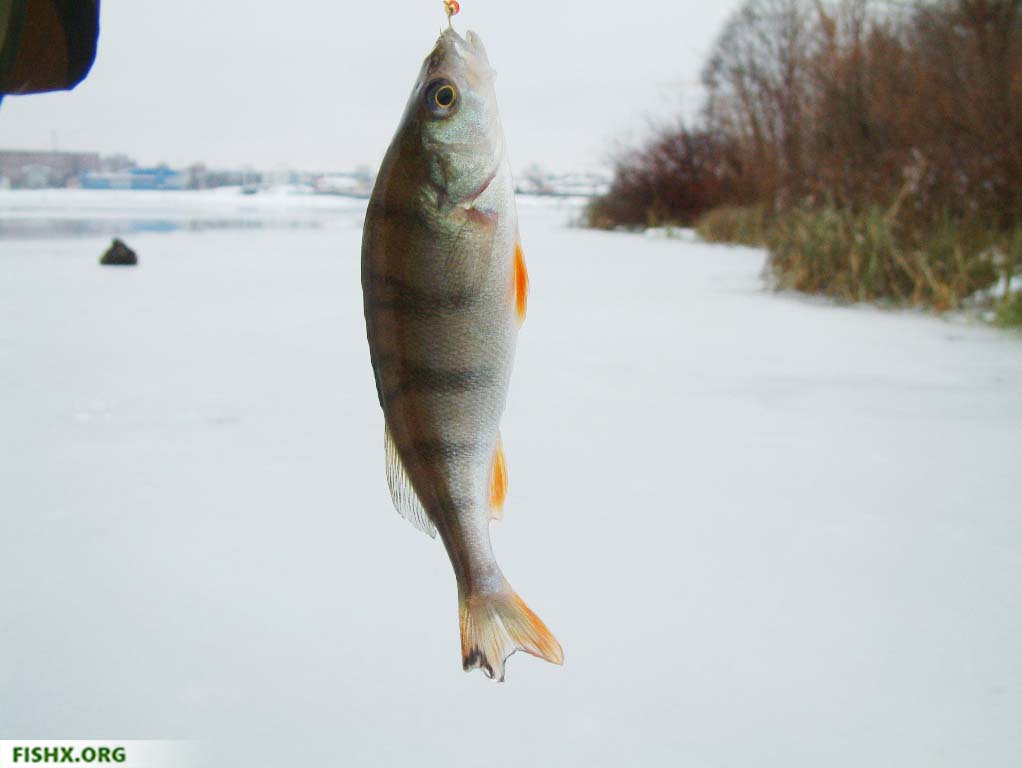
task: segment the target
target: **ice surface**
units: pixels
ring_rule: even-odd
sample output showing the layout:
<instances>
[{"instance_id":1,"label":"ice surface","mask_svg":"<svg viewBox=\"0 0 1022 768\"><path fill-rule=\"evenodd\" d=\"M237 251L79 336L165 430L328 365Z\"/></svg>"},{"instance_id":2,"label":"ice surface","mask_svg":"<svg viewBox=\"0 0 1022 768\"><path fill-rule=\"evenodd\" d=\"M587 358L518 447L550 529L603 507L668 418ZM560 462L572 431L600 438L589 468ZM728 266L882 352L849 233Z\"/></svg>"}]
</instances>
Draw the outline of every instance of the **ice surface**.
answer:
<instances>
[{"instance_id":1,"label":"ice surface","mask_svg":"<svg viewBox=\"0 0 1022 768\"><path fill-rule=\"evenodd\" d=\"M365 209L365 201L342 196L316 195L311 188L281 186L262 190L258 194L244 195L240 187L228 187L197 191L155 191L63 189L23 190L0 190L0 239L45 238L80 235L124 235L142 232L161 232L236 228L295 227L315 227L342 215Z\"/></svg>"},{"instance_id":2,"label":"ice surface","mask_svg":"<svg viewBox=\"0 0 1022 768\"><path fill-rule=\"evenodd\" d=\"M516 654L503 686L460 670L455 586L445 552L392 511L384 476L382 420L369 367L359 283L360 213L351 211L318 228L147 232L127 240L142 262L136 270L98 267L109 237L0 239L0 738L201 738L216 765L615 766L1018 766L1022 753L1022 504L1018 486L1022 435L1022 343L1015 335L923 315L841 307L763 292L759 251L565 228L569 209L524 204L521 228L533 286L503 429L511 482L505 520L492 526L497 554L510 581L564 644L563 669Z\"/></svg>"}]
</instances>

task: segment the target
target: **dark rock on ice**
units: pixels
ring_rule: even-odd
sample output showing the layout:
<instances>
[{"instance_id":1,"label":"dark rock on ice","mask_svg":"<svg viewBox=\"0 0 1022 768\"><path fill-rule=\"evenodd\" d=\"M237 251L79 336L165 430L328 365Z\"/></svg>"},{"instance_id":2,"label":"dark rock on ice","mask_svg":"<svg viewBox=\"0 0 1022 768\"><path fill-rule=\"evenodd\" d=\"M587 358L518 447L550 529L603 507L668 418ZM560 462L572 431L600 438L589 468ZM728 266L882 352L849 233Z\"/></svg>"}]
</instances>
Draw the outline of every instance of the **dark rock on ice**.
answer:
<instances>
[{"instance_id":1,"label":"dark rock on ice","mask_svg":"<svg viewBox=\"0 0 1022 768\"><path fill-rule=\"evenodd\" d=\"M103 255L100 260L100 265L134 266L138 264L137 254L119 239L115 238L110 247Z\"/></svg>"}]
</instances>

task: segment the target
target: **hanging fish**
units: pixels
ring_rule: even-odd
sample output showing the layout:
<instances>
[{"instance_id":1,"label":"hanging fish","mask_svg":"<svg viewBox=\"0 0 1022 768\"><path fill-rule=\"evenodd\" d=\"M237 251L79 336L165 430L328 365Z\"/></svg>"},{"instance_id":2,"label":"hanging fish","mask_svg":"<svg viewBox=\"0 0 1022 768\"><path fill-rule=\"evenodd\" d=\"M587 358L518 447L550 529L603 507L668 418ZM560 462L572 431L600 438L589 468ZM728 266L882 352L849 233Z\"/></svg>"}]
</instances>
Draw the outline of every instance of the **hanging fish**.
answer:
<instances>
[{"instance_id":1,"label":"hanging fish","mask_svg":"<svg viewBox=\"0 0 1022 768\"><path fill-rule=\"evenodd\" d=\"M494 75L479 36L470 31L464 38L448 27L422 66L401 122L384 159L367 209L362 248L362 280L367 334L380 404L385 416L386 475L396 509L431 538L439 533L453 566L458 586L463 668L481 668L488 677L503 680L505 660L518 649L560 665L564 655L555 637L509 586L493 556L489 533L489 521L501 518L508 479L498 426L506 401L518 328L525 316L528 279L519 238L512 179L494 91Z\"/></svg>"}]
</instances>

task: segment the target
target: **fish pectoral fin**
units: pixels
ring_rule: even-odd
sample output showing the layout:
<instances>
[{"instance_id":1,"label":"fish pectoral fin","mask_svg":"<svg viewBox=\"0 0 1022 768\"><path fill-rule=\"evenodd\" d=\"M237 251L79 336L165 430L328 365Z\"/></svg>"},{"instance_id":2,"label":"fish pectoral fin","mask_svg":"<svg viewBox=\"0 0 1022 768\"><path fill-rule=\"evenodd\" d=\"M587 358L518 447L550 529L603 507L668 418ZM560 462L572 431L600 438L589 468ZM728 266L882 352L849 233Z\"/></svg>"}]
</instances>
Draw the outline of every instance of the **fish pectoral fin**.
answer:
<instances>
[{"instance_id":1,"label":"fish pectoral fin","mask_svg":"<svg viewBox=\"0 0 1022 768\"><path fill-rule=\"evenodd\" d=\"M506 461L502 446L502 441L498 435L497 444L494 453L491 466L489 489L490 520L503 520L503 507L506 496L508 480Z\"/></svg>"},{"instance_id":2,"label":"fish pectoral fin","mask_svg":"<svg viewBox=\"0 0 1022 768\"><path fill-rule=\"evenodd\" d=\"M515 306L517 320L520 327L524 321L526 315L529 284L529 279L520 242L516 242L514 256L514 284Z\"/></svg>"},{"instance_id":3,"label":"fish pectoral fin","mask_svg":"<svg viewBox=\"0 0 1022 768\"><path fill-rule=\"evenodd\" d=\"M536 614L532 612L519 596L508 587L502 592L462 596L459 607L463 663L465 671L480 667L488 678L504 681L505 661L516 651L521 650L557 665L563 664L563 652L557 640Z\"/></svg>"},{"instance_id":4,"label":"fish pectoral fin","mask_svg":"<svg viewBox=\"0 0 1022 768\"><path fill-rule=\"evenodd\" d=\"M433 539L436 535L436 528L421 502L402 463L399 452L388 427L385 428L386 475L393 503L399 514Z\"/></svg>"}]
</instances>

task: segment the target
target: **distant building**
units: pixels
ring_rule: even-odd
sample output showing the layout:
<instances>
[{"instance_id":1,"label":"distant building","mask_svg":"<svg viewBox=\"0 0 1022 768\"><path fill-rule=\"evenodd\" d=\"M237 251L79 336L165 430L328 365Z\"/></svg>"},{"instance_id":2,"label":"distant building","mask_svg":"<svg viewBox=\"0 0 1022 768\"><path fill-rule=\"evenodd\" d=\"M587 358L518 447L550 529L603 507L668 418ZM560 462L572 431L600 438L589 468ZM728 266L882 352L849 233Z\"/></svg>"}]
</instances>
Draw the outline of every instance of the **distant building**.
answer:
<instances>
[{"instance_id":1,"label":"distant building","mask_svg":"<svg viewBox=\"0 0 1022 768\"><path fill-rule=\"evenodd\" d=\"M81 186L86 189L178 190L186 189L189 180L187 172L161 166L146 168L132 168L121 171L93 171L82 174L80 178Z\"/></svg>"},{"instance_id":2,"label":"distant building","mask_svg":"<svg viewBox=\"0 0 1022 768\"><path fill-rule=\"evenodd\" d=\"M314 189L317 194L332 195L361 198L368 198L371 192L373 179L367 171L360 170L353 173L335 173L323 175L316 179L314 183Z\"/></svg>"},{"instance_id":3,"label":"distant building","mask_svg":"<svg viewBox=\"0 0 1022 768\"><path fill-rule=\"evenodd\" d=\"M609 186L609 180L604 174L588 172L553 174L545 173L534 166L526 170L516 187L516 193L526 195L569 197L591 197L605 194Z\"/></svg>"},{"instance_id":4,"label":"distant building","mask_svg":"<svg viewBox=\"0 0 1022 768\"><path fill-rule=\"evenodd\" d=\"M132 158L122 153L118 153L110 156L102 156L100 170L107 171L120 171L134 168L138 165Z\"/></svg>"},{"instance_id":5,"label":"distant building","mask_svg":"<svg viewBox=\"0 0 1022 768\"><path fill-rule=\"evenodd\" d=\"M250 170L229 170L204 168L197 170L194 165L191 170L192 174L191 182L192 188L212 188L230 186L241 186L260 185L263 181L262 175Z\"/></svg>"},{"instance_id":6,"label":"distant building","mask_svg":"<svg viewBox=\"0 0 1022 768\"><path fill-rule=\"evenodd\" d=\"M101 163L99 153L83 153L25 150L0 150L0 178L7 178L12 188L30 188L63 187L76 182L81 174L99 170Z\"/></svg>"}]
</instances>

